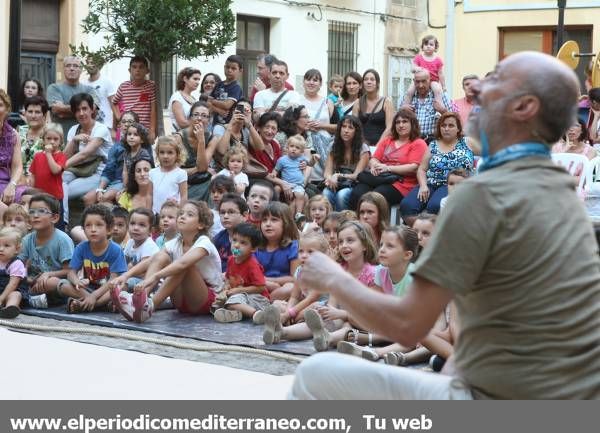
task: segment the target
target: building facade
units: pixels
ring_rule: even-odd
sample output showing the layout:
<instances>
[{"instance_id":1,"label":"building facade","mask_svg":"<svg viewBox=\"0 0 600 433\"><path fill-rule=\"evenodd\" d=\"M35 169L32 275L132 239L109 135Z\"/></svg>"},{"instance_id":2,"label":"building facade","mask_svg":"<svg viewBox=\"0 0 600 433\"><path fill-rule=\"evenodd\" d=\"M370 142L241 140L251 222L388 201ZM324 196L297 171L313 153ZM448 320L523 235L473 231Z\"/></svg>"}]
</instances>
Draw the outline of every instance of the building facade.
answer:
<instances>
[{"instance_id":1,"label":"building facade","mask_svg":"<svg viewBox=\"0 0 600 433\"><path fill-rule=\"evenodd\" d=\"M423 34L430 33L436 35L440 43L439 55L444 59L448 89L454 97L462 97L461 80L464 75L473 73L483 76L489 71L493 70L497 62L508 55L519 51L530 50L543 52L554 55L557 51L556 34L558 19L558 8L556 0L538 0L531 2L520 0L429 0L429 27ZM564 16L565 28L564 41L572 39L578 42L581 52L600 52L600 0L568 0ZM582 58L576 71L583 85L585 70L590 58Z\"/></svg>"},{"instance_id":2,"label":"building facade","mask_svg":"<svg viewBox=\"0 0 600 433\"><path fill-rule=\"evenodd\" d=\"M237 41L226 48L223 55L208 59L202 58L190 60L176 59L163 65L162 87L163 91L163 101L168 101L168 97L173 91L177 71L187 66L199 68L203 73L214 72L222 76L225 59L230 55L237 54L243 56L245 65L241 85L247 95L256 77L256 56L261 53L272 53L288 63L290 75L289 81L301 91L303 74L309 69L316 68L321 72L325 81L333 74L342 74L354 70L361 73L370 67L380 71L382 81L381 92L396 99L398 94L402 94L410 75L410 60L418 48L418 35L426 29L424 2L412 0L319 0L312 2L277 0L233 0L232 9L236 16ZM105 66L103 72L117 84L128 79L127 58ZM89 43L92 48L102 45L102 34L89 37ZM327 92L325 85L321 93Z\"/></svg>"}]
</instances>

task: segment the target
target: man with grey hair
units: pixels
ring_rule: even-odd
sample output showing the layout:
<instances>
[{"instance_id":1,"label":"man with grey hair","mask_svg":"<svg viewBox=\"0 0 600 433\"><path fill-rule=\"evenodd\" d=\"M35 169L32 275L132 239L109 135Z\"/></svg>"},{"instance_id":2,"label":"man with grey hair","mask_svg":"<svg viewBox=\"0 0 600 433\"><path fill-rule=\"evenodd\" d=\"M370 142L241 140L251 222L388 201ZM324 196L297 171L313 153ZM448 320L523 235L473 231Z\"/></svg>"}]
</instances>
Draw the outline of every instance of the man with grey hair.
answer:
<instances>
[{"instance_id":1,"label":"man with grey hair","mask_svg":"<svg viewBox=\"0 0 600 433\"><path fill-rule=\"evenodd\" d=\"M462 81L462 85L464 93L464 97L453 100L454 105L457 107L463 128L465 127L470 114L475 105L474 94L473 88L479 81L479 77L474 74L468 74L463 77Z\"/></svg>"},{"instance_id":2,"label":"man with grey hair","mask_svg":"<svg viewBox=\"0 0 600 433\"><path fill-rule=\"evenodd\" d=\"M473 93L481 109L472 115L471 134L480 137L486 160L479 174L461 183L437 221L434 233L412 271L413 280L404 297L396 298L366 288L324 254L314 252L304 265L300 281L303 286L331 293L357 323L406 347L412 347L426 336L448 303L454 299L458 312L460 335L454 346L454 362L448 361L446 375L382 365L343 355L327 354L312 356L299 366L290 397L306 399L460 399L483 398L510 399L599 399L600 394L600 260L591 222L575 192L573 178L550 160L550 148L575 120L579 83L573 71L553 57L541 53L525 52L506 57Z\"/></svg>"},{"instance_id":3,"label":"man with grey hair","mask_svg":"<svg viewBox=\"0 0 600 433\"><path fill-rule=\"evenodd\" d=\"M429 143L434 137L436 123L439 115L451 110L451 103L446 93L442 93L441 100L435 97L434 92L431 87L431 80L429 72L425 69L418 69L413 76L415 91L409 104L403 104L403 107L410 109L414 111L418 120L421 132L421 136ZM408 95L405 95L405 100L408 100Z\"/></svg>"},{"instance_id":4,"label":"man with grey hair","mask_svg":"<svg viewBox=\"0 0 600 433\"><path fill-rule=\"evenodd\" d=\"M78 57L72 56L66 56L63 60L63 73L64 81L59 83L53 83L48 87L47 96L48 103L51 109L52 121L61 125L65 134L66 141L66 133L71 127L77 123L71 109L69 101L73 95L80 93L89 93L94 99L96 106L99 106L99 99L93 87L79 82L82 71L82 62Z\"/></svg>"}]
</instances>

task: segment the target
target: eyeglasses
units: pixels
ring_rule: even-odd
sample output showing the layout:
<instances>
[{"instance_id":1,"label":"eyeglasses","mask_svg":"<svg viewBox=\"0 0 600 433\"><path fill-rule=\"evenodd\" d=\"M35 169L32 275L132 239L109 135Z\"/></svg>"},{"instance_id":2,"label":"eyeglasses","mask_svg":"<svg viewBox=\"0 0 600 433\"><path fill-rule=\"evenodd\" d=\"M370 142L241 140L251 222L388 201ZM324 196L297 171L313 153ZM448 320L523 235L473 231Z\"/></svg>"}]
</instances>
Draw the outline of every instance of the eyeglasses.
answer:
<instances>
[{"instance_id":1,"label":"eyeglasses","mask_svg":"<svg viewBox=\"0 0 600 433\"><path fill-rule=\"evenodd\" d=\"M195 118L199 118L197 117L208 119L209 117L209 115L204 113L192 113L190 117Z\"/></svg>"},{"instance_id":2,"label":"eyeglasses","mask_svg":"<svg viewBox=\"0 0 600 433\"><path fill-rule=\"evenodd\" d=\"M81 66L78 64L65 64L64 66L65 68L80 69Z\"/></svg>"},{"instance_id":3,"label":"eyeglasses","mask_svg":"<svg viewBox=\"0 0 600 433\"><path fill-rule=\"evenodd\" d=\"M54 213L48 209L44 208L33 208L28 210L28 214L33 217L38 216L48 215L52 215Z\"/></svg>"},{"instance_id":4,"label":"eyeglasses","mask_svg":"<svg viewBox=\"0 0 600 433\"><path fill-rule=\"evenodd\" d=\"M133 120L121 120L121 123L124 125L130 125L135 123L135 121Z\"/></svg>"},{"instance_id":5,"label":"eyeglasses","mask_svg":"<svg viewBox=\"0 0 600 433\"><path fill-rule=\"evenodd\" d=\"M304 115L300 115L299 118L308 119L311 117L307 114Z\"/></svg>"}]
</instances>

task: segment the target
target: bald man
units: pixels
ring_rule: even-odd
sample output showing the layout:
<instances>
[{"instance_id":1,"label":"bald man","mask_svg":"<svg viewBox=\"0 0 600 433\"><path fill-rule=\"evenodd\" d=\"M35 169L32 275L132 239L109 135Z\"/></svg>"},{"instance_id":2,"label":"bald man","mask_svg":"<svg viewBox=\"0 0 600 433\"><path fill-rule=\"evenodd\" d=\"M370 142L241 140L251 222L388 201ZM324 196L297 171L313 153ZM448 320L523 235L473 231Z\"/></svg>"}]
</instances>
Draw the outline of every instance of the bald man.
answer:
<instances>
[{"instance_id":1,"label":"bald man","mask_svg":"<svg viewBox=\"0 0 600 433\"><path fill-rule=\"evenodd\" d=\"M591 223L581 202L575 194L573 178L551 161L549 149L574 121L577 108L578 83L575 73L554 58L540 53L526 52L506 57L474 92L482 110L472 116L471 133L479 137L488 156L482 172L459 185L436 225L434 234L415 267L412 284L403 298L399 299L367 289L325 255L314 252L303 268L301 285L331 293L347 310L354 321L407 347L413 346L427 335L447 304L454 299L458 310L460 335L454 349L454 370L452 375L443 375L373 363L345 355L327 354L312 356L298 368L290 397L302 399L460 399L483 398L510 399L600 399L600 261Z\"/></svg>"}]
</instances>

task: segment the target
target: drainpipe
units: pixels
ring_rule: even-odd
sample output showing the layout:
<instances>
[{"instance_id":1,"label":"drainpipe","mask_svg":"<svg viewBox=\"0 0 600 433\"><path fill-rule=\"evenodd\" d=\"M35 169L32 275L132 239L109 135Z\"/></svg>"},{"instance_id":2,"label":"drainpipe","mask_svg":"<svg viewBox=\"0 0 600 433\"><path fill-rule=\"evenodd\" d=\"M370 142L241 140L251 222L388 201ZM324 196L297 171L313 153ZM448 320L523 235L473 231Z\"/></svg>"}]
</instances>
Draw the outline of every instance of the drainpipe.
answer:
<instances>
[{"instance_id":1,"label":"drainpipe","mask_svg":"<svg viewBox=\"0 0 600 433\"><path fill-rule=\"evenodd\" d=\"M453 99L453 82L454 78L453 74L455 33L455 0L447 0L446 29L445 65L444 65L446 81L446 89L449 96Z\"/></svg>"}]
</instances>

